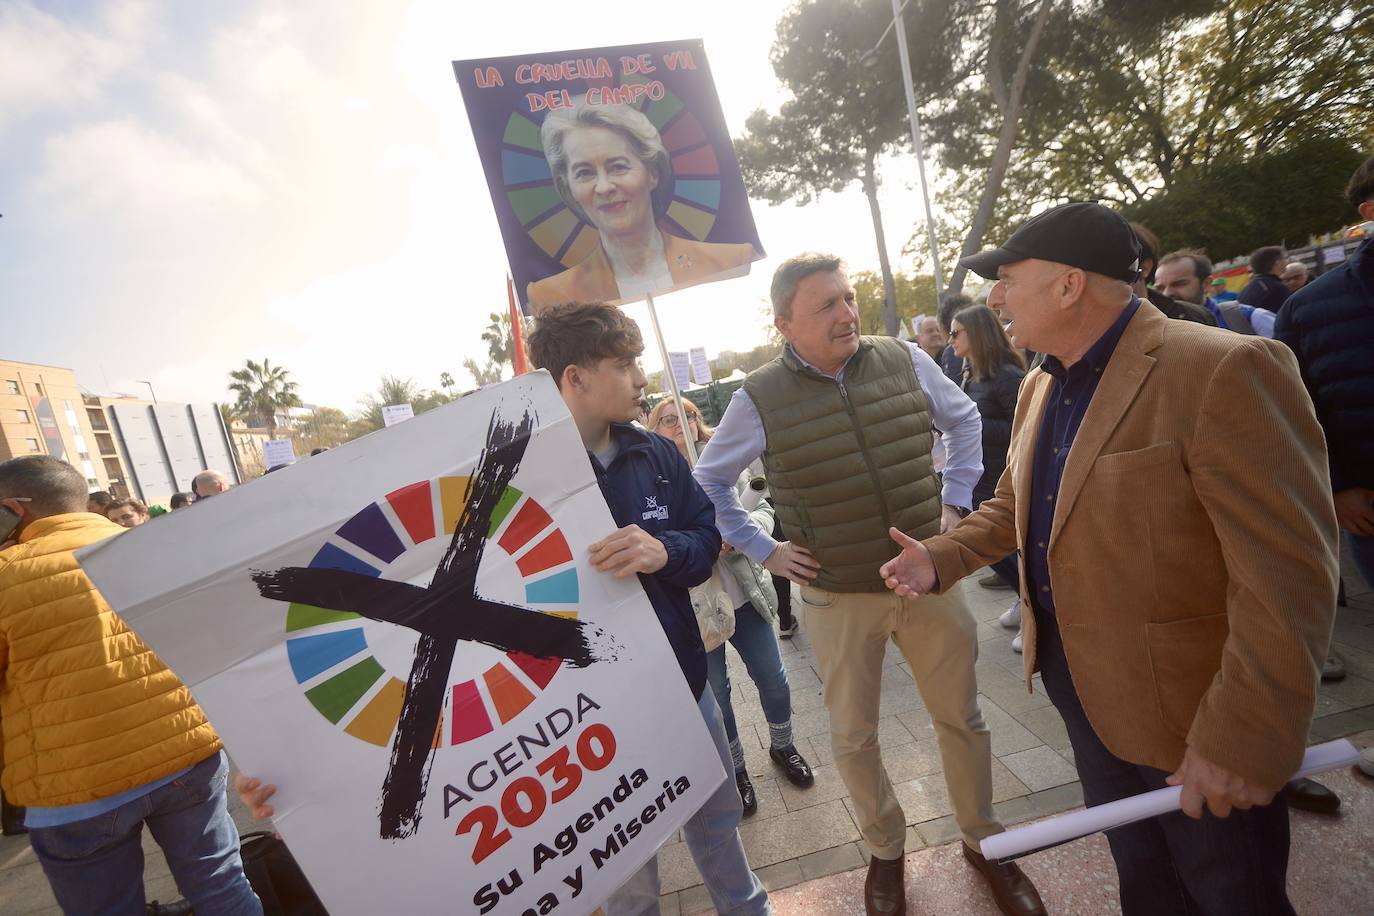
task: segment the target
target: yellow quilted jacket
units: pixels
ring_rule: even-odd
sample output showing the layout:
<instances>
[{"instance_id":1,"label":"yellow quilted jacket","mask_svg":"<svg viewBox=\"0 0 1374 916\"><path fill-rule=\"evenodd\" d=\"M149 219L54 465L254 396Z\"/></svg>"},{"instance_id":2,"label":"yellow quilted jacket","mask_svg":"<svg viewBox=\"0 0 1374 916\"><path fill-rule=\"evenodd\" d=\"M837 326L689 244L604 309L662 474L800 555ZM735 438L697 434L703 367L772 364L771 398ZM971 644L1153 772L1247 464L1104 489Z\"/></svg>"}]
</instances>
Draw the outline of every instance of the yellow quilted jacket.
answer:
<instances>
[{"instance_id":1,"label":"yellow quilted jacket","mask_svg":"<svg viewBox=\"0 0 1374 916\"><path fill-rule=\"evenodd\" d=\"M78 565L72 551L124 531L103 517L84 512L47 517L28 524L16 545L0 552L0 731L3 735L3 794L10 803L25 806L63 806L88 802L132 789L196 764L218 751L222 744L188 689L110 608Z\"/></svg>"}]
</instances>

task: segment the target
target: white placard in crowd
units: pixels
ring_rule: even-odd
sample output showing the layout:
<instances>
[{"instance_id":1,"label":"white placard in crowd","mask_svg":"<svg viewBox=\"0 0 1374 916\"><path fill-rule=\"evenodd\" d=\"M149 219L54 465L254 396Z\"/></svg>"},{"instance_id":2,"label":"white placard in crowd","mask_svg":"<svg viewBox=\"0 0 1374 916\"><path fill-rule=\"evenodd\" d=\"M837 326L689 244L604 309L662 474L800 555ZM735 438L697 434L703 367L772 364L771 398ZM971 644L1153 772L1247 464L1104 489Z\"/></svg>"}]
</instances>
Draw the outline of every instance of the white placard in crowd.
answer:
<instances>
[{"instance_id":1,"label":"white placard in crowd","mask_svg":"<svg viewBox=\"0 0 1374 916\"><path fill-rule=\"evenodd\" d=\"M671 371L679 389L685 388L691 383L690 370L690 357L688 352L669 351L668 355L671 365Z\"/></svg>"},{"instance_id":2,"label":"white placard in crowd","mask_svg":"<svg viewBox=\"0 0 1374 916\"><path fill-rule=\"evenodd\" d=\"M704 347L697 347L690 350L690 358L693 377L696 384L703 385L710 384L713 380L712 368Z\"/></svg>"},{"instance_id":3,"label":"white placard in crowd","mask_svg":"<svg viewBox=\"0 0 1374 916\"><path fill-rule=\"evenodd\" d=\"M381 409L385 427L390 427L398 423L411 419L415 416L412 404L407 403L392 405L386 405Z\"/></svg>"},{"instance_id":4,"label":"white placard in crowd","mask_svg":"<svg viewBox=\"0 0 1374 916\"><path fill-rule=\"evenodd\" d=\"M293 442L289 439L274 439L264 441L262 447L264 467L268 469L282 465L292 464L295 460Z\"/></svg>"},{"instance_id":5,"label":"white placard in crowd","mask_svg":"<svg viewBox=\"0 0 1374 916\"><path fill-rule=\"evenodd\" d=\"M1336 246L1323 249L1321 257L1322 259L1321 263L1328 266L1342 262L1346 259L1344 246Z\"/></svg>"},{"instance_id":6,"label":"white placard in crowd","mask_svg":"<svg viewBox=\"0 0 1374 916\"><path fill-rule=\"evenodd\" d=\"M81 552L81 563L108 601L191 688L243 772L277 785L275 823L325 905L334 913L438 912L471 914L590 913L669 839L727 776L639 579L598 573L587 561L589 546L616 529L587 460L580 435L547 373L541 371L486 388L379 436L358 439L315 457L295 475L270 475Z\"/></svg>"}]
</instances>

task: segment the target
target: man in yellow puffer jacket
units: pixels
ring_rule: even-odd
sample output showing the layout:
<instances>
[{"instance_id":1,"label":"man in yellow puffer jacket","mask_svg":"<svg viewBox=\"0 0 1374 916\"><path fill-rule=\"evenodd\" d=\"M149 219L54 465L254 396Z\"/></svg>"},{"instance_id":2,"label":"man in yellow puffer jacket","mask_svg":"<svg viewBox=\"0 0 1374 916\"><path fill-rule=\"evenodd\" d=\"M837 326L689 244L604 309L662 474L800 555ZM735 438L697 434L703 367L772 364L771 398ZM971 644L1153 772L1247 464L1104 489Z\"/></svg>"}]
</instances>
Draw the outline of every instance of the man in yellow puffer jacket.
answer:
<instances>
[{"instance_id":1,"label":"man in yellow puffer jacket","mask_svg":"<svg viewBox=\"0 0 1374 916\"><path fill-rule=\"evenodd\" d=\"M0 463L0 505L20 517L13 531L0 537L15 543L0 553L0 728L3 732L3 795L25 808L30 841L64 913L144 915L142 831L145 822L163 851L178 886L199 916L262 914L261 904L243 875L237 831L226 808L227 761L220 741L186 687L110 608L77 564L73 551L125 530L102 517L86 512L86 481L71 465L50 456L25 456Z\"/></svg>"}]
</instances>

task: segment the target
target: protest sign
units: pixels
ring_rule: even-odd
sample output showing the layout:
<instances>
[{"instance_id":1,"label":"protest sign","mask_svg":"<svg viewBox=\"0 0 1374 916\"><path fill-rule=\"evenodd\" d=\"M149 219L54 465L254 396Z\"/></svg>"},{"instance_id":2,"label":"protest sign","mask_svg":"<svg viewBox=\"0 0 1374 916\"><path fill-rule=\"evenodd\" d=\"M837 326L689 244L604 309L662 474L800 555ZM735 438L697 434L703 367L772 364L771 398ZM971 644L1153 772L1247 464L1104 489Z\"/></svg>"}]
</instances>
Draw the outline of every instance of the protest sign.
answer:
<instances>
[{"instance_id":1,"label":"protest sign","mask_svg":"<svg viewBox=\"0 0 1374 916\"><path fill-rule=\"evenodd\" d=\"M616 529L590 467L579 433L546 371L487 388L395 427L352 442L82 552L81 563L110 603L192 689L242 771L278 785L275 823L331 913L437 912L487 914L588 913L648 859L727 776L639 580L597 573L586 561L589 545Z\"/></svg>"},{"instance_id":2,"label":"protest sign","mask_svg":"<svg viewBox=\"0 0 1374 916\"><path fill-rule=\"evenodd\" d=\"M685 351L670 351L668 355L670 361L673 377L679 389L686 388L691 382L690 374L691 370L689 353Z\"/></svg>"},{"instance_id":3,"label":"protest sign","mask_svg":"<svg viewBox=\"0 0 1374 916\"><path fill-rule=\"evenodd\" d=\"M706 385L713 381L712 369L704 347L697 347L690 350L693 379L699 385Z\"/></svg>"},{"instance_id":4,"label":"protest sign","mask_svg":"<svg viewBox=\"0 0 1374 916\"><path fill-rule=\"evenodd\" d=\"M264 441L262 447L264 466L266 468L292 464L295 460L293 444L290 439L275 439Z\"/></svg>"},{"instance_id":5,"label":"protest sign","mask_svg":"<svg viewBox=\"0 0 1374 916\"><path fill-rule=\"evenodd\" d=\"M413 405L409 403L383 406L382 411L384 426L389 427L414 417Z\"/></svg>"},{"instance_id":6,"label":"protest sign","mask_svg":"<svg viewBox=\"0 0 1374 916\"><path fill-rule=\"evenodd\" d=\"M560 302L626 302L712 280L745 275L751 262L764 256L701 40L684 40L453 62L497 215L520 302L528 315Z\"/></svg>"}]
</instances>

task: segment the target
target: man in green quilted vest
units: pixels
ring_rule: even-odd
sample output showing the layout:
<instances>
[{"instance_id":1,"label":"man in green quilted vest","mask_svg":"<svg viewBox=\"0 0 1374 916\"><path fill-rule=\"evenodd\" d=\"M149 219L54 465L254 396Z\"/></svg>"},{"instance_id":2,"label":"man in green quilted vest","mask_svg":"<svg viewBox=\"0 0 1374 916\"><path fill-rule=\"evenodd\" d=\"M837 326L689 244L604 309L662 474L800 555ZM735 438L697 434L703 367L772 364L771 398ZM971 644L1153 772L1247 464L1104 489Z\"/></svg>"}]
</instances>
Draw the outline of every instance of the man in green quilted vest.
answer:
<instances>
[{"instance_id":1,"label":"man in green quilted vest","mask_svg":"<svg viewBox=\"0 0 1374 916\"><path fill-rule=\"evenodd\" d=\"M1002 913L1043 914L1039 893L1016 865L986 862L977 851L981 839L1004 829L993 815L990 738L975 696L976 624L957 593L908 599L888 591L878 569L898 552L887 531L893 527L921 539L955 526L971 505L971 489L981 474L981 421L976 407L920 347L889 337L861 337L854 292L839 258L810 253L789 259L777 268L770 288L776 326L787 342L783 355L752 373L733 398L694 472L714 504L723 539L759 564L799 585L804 621L824 686L835 764L852 799L861 831L872 855L864 892L869 916L905 914L903 862L906 822L881 759L878 734L883 658L890 637L907 660L938 737L945 777L965 856L986 879ZM793 540L779 543L749 521L733 486L743 469L761 457L781 525ZM949 456L942 481L932 469L932 428L943 433Z\"/></svg>"}]
</instances>

